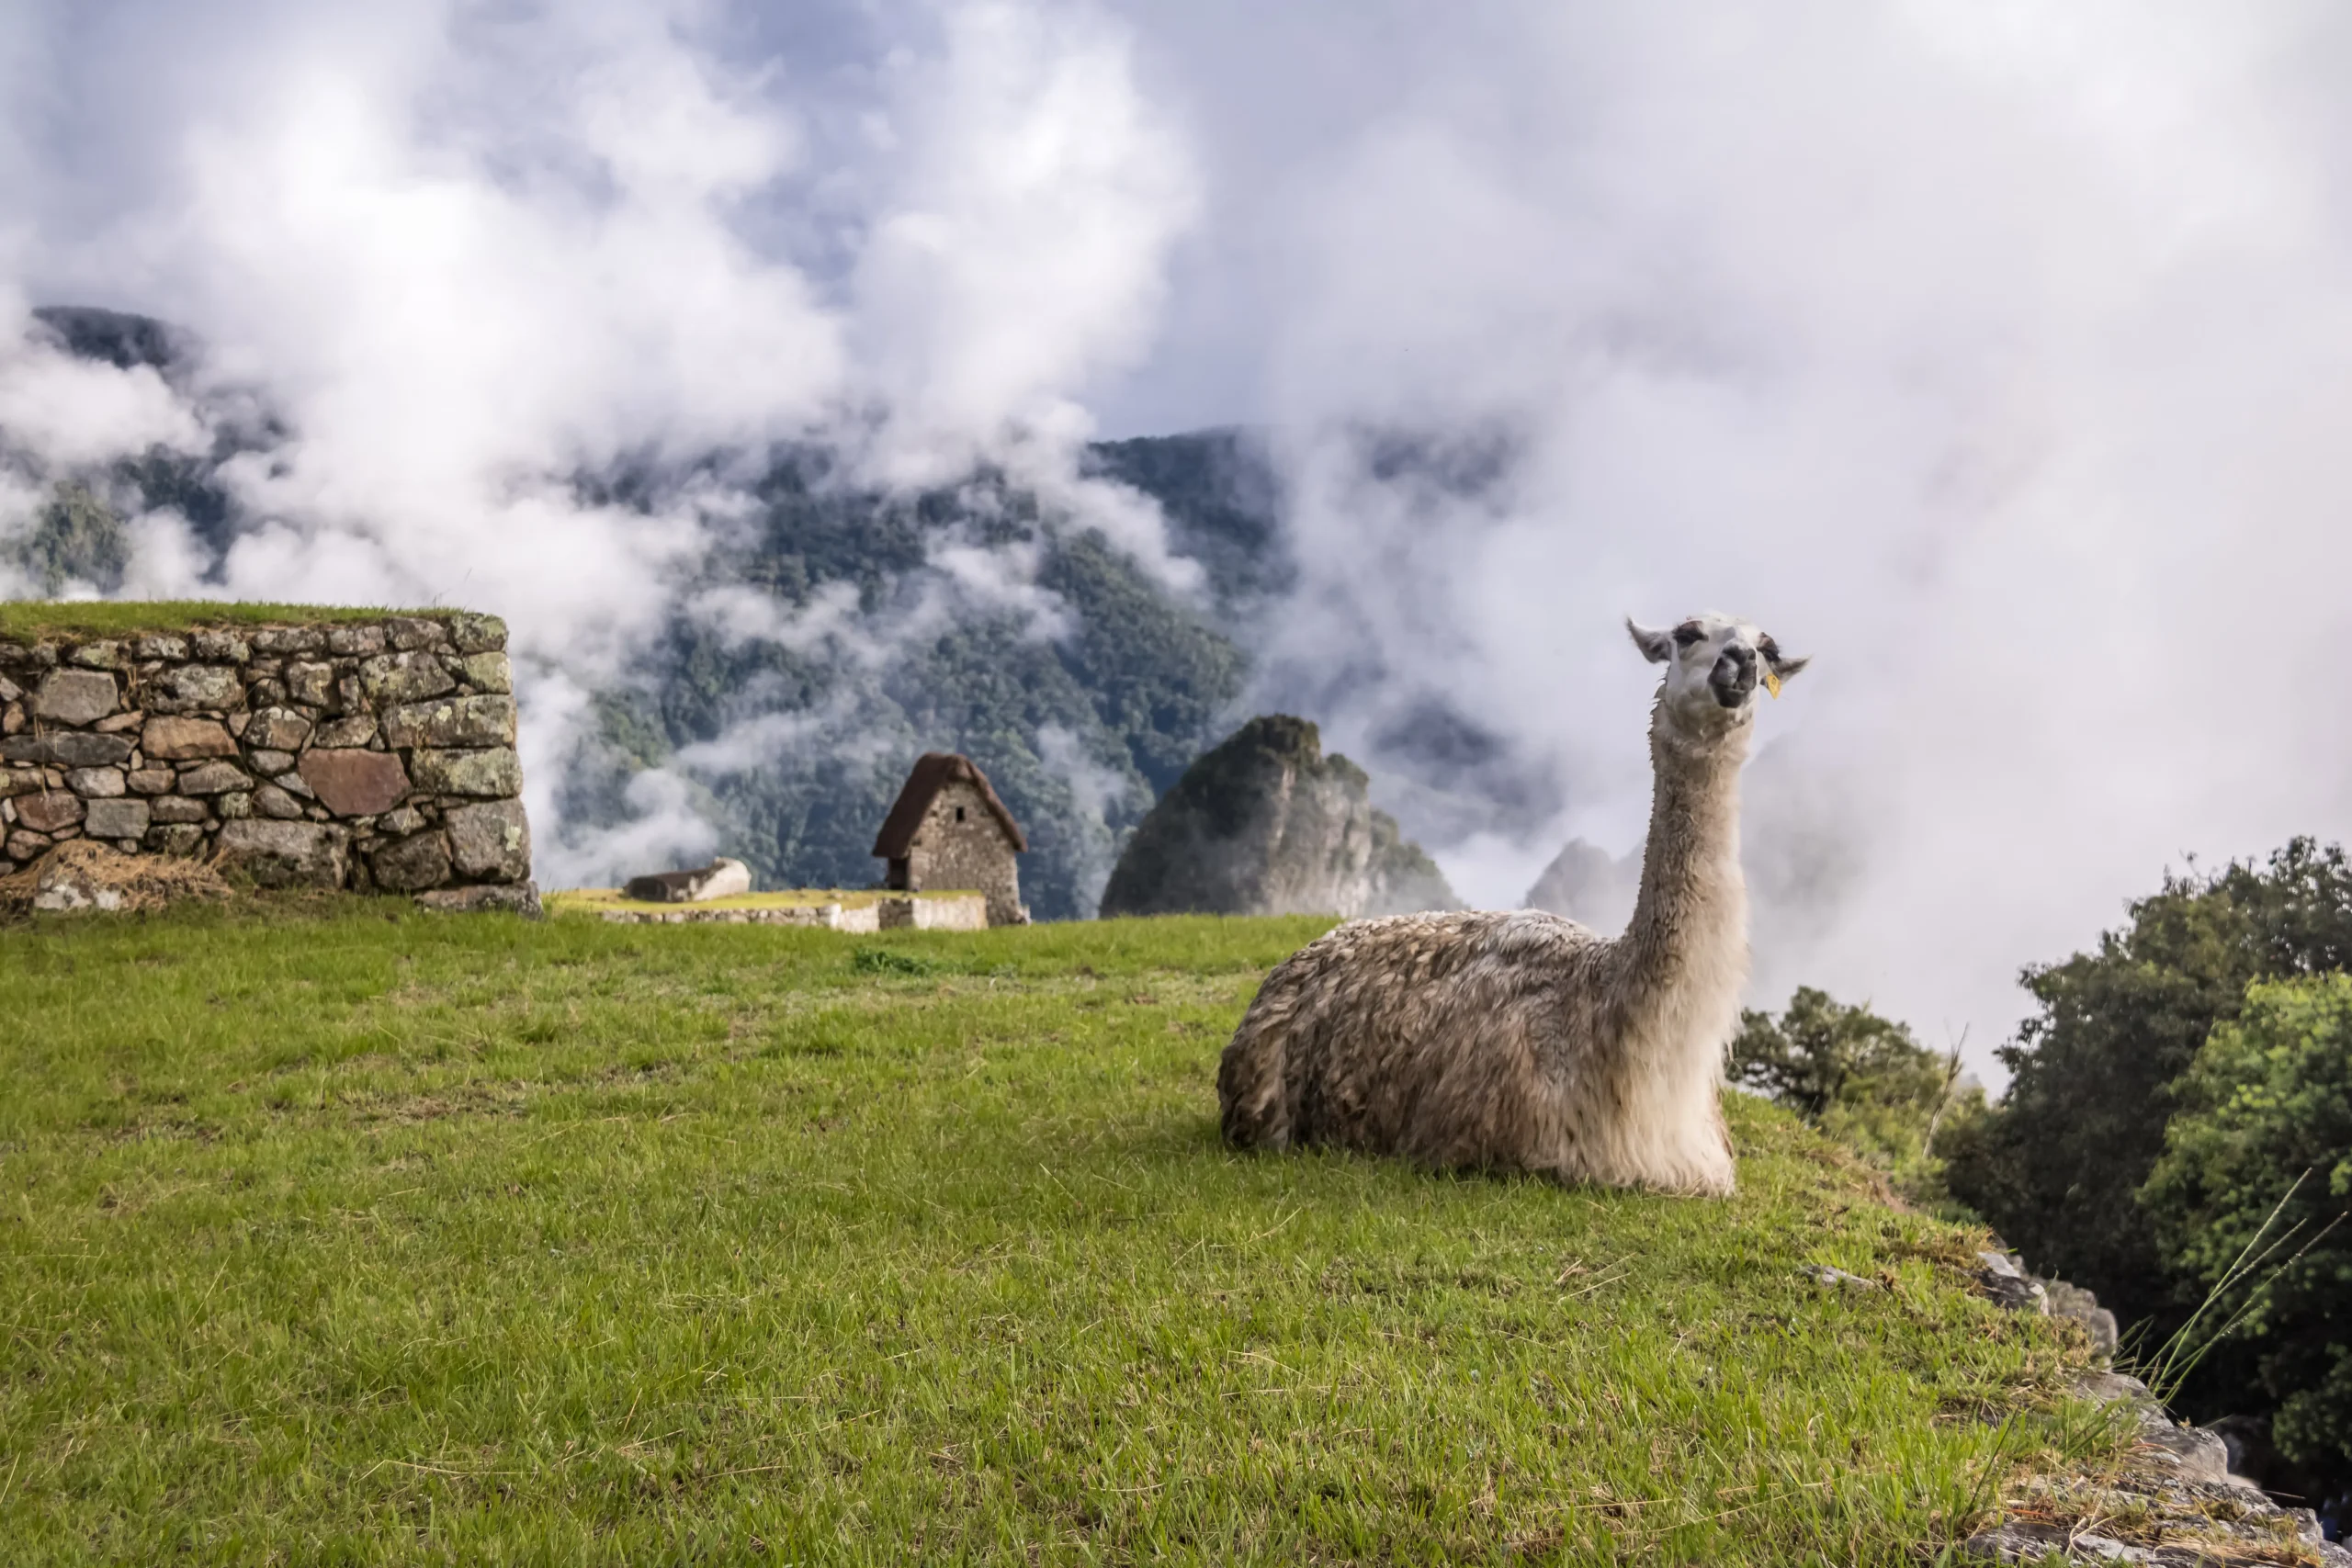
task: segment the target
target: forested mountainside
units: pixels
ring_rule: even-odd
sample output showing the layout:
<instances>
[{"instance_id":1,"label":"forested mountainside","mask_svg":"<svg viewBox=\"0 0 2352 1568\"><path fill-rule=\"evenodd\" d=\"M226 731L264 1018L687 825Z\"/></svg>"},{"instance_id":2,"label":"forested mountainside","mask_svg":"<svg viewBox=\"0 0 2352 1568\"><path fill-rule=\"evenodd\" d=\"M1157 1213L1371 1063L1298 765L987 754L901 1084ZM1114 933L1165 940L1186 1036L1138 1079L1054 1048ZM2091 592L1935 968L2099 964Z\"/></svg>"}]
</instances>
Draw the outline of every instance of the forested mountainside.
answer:
<instances>
[{"instance_id":1,"label":"forested mountainside","mask_svg":"<svg viewBox=\"0 0 2352 1568\"><path fill-rule=\"evenodd\" d=\"M672 605L663 634L596 702L595 725L565 761L555 834L577 842L644 809L631 781L656 768L717 831L718 852L746 860L764 886L868 884L879 872L869 853L876 830L914 757L928 750L962 750L978 761L1030 835L1023 891L1038 919L1089 916L1125 836L1192 761L1231 727L1247 672L1241 633L1256 605L1288 584L1272 468L1255 438L1231 430L1098 444L1084 454L1085 474L1137 489L1161 503L1172 552L1199 565L1206 581L1197 592L1170 586L1073 513L990 470L919 493L888 492L846 478L833 451L809 444L725 464L748 502L682 581L649 585ZM51 491L34 527L0 547L37 592L120 589L130 557L124 520L149 509L175 508L216 559L249 525L219 467L239 452L265 450L288 435L259 399L214 415L215 449L200 457L156 451L88 472L28 474ZM75 354L123 367L149 364L179 383L194 352L184 333L144 316L52 307L37 315ZM638 470L575 477L584 500L655 509L695 474Z\"/></svg>"},{"instance_id":2,"label":"forested mountainside","mask_svg":"<svg viewBox=\"0 0 2352 1568\"><path fill-rule=\"evenodd\" d=\"M567 783L566 818L587 824L622 819L631 776L643 768L667 765L696 780L727 852L746 860L764 883L863 886L877 874L872 837L915 756L929 750L960 750L978 762L1030 836L1022 886L1037 919L1090 916L1125 834L1224 728L1248 671L1232 626L1280 571L1269 488L1244 436L1211 433L1100 447L1105 473L1151 485L1170 516L1172 542L1207 570L1209 594L1197 602L1165 586L1099 533L1042 509L1036 497L985 472L956 487L901 496L833 483L825 452L780 453L757 488L763 513L688 586L662 641L626 684L602 696L600 734L582 750ZM1031 563L1026 579L1058 626L1041 628L1035 599L996 605L957 594L934 562L940 549L978 549ZM752 592L777 617L773 635L740 636L741 593ZM701 595L717 589L739 595L734 619L710 614Z\"/></svg>"}]
</instances>

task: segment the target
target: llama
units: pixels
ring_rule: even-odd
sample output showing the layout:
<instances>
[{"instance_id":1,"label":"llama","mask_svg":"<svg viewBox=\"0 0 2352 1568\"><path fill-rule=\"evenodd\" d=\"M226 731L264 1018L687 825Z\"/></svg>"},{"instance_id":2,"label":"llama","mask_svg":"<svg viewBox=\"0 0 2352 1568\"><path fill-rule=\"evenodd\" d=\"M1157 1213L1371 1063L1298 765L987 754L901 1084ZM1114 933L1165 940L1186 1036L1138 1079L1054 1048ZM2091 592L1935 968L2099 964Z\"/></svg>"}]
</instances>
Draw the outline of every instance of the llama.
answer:
<instances>
[{"instance_id":1,"label":"llama","mask_svg":"<svg viewBox=\"0 0 2352 1568\"><path fill-rule=\"evenodd\" d=\"M1639 891L1628 929L1613 940L1543 910L1427 914L1350 921L1294 954L1269 976L1222 1055L1217 1080L1225 1137L1240 1148L1323 1145L1403 1156L1432 1168L1520 1168L1569 1180L1719 1196L1734 1190L1733 1156L1719 1102L1722 1064L1747 969L1746 890L1739 860L1737 780L1748 749L1759 682L1772 692L1804 666L1747 622L1706 613L1658 632L1626 624L1643 655L1666 667L1650 723L1655 792Z\"/></svg>"}]
</instances>

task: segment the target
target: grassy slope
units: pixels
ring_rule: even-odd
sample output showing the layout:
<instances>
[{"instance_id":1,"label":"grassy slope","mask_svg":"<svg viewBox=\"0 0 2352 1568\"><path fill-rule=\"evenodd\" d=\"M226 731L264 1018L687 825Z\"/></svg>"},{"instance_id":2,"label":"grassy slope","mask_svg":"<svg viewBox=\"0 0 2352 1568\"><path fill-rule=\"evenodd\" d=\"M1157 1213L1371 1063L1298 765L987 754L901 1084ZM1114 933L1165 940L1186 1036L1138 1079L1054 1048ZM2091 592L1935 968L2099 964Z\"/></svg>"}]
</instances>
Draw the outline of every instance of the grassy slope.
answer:
<instances>
[{"instance_id":1,"label":"grassy slope","mask_svg":"<svg viewBox=\"0 0 2352 1568\"><path fill-rule=\"evenodd\" d=\"M1879 1206L1854 1166L1774 1111L1736 1100L1743 1189L1728 1204L1428 1174L1367 1157L1235 1157L1216 1139L1213 1060L1263 968L1319 929L1317 921L1189 919L862 939L786 929L436 918L352 901L322 913L93 920L0 930L0 1537L11 1561L519 1562L1036 1560L1906 1562L1986 1501L1985 1477L2095 1438L2062 1416L1995 1431L1981 1415L2043 1402L2065 1358L2047 1323L2001 1315L1961 1289L1962 1233ZM1824 1294L1793 1272L1814 1259L1890 1279L1895 1290Z\"/></svg>"},{"instance_id":2,"label":"grassy slope","mask_svg":"<svg viewBox=\"0 0 2352 1568\"><path fill-rule=\"evenodd\" d=\"M413 610L218 601L0 601L0 640L25 642L71 636L107 637L182 632L200 627L231 627L265 625L377 621L393 614L430 617L454 613L439 609Z\"/></svg>"}]
</instances>

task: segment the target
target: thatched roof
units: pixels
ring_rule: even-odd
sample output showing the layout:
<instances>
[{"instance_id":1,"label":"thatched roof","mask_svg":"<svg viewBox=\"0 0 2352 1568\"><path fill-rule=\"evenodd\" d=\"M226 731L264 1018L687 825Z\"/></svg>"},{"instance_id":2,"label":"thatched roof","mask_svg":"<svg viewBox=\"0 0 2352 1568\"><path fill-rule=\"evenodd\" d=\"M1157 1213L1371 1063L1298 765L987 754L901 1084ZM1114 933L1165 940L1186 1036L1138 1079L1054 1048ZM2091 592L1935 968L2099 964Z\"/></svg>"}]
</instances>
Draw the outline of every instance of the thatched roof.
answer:
<instances>
[{"instance_id":1,"label":"thatched roof","mask_svg":"<svg viewBox=\"0 0 2352 1568\"><path fill-rule=\"evenodd\" d=\"M872 853L890 861L905 857L933 800L948 783L960 781L974 784L1016 852L1025 852L1028 846L1021 829L977 765L961 754L931 752L920 757L880 830Z\"/></svg>"}]
</instances>

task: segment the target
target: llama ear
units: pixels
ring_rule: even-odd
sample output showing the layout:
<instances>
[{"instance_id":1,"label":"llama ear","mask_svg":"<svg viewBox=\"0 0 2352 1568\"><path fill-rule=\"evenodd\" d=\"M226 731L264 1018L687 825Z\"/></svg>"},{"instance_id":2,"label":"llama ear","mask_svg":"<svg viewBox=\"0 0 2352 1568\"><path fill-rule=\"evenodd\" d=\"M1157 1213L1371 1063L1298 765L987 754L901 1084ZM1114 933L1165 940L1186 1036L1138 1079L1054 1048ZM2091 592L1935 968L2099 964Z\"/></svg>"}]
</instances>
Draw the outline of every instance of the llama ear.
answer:
<instances>
[{"instance_id":1,"label":"llama ear","mask_svg":"<svg viewBox=\"0 0 2352 1568\"><path fill-rule=\"evenodd\" d=\"M1810 656L1792 657L1783 656L1772 637L1766 636L1759 640L1758 650L1764 657L1776 681L1783 681L1792 678L1809 665Z\"/></svg>"},{"instance_id":2,"label":"llama ear","mask_svg":"<svg viewBox=\"0 0 2352 1568\"><path fill-rule=\"evenodd\" d=\"M1642 627L1628 617L1625 624L1634 642L1648 661L1655 663L1667 662L1673 654L1674 647L1670 632Z\"/></svg>"}]
</instances>

